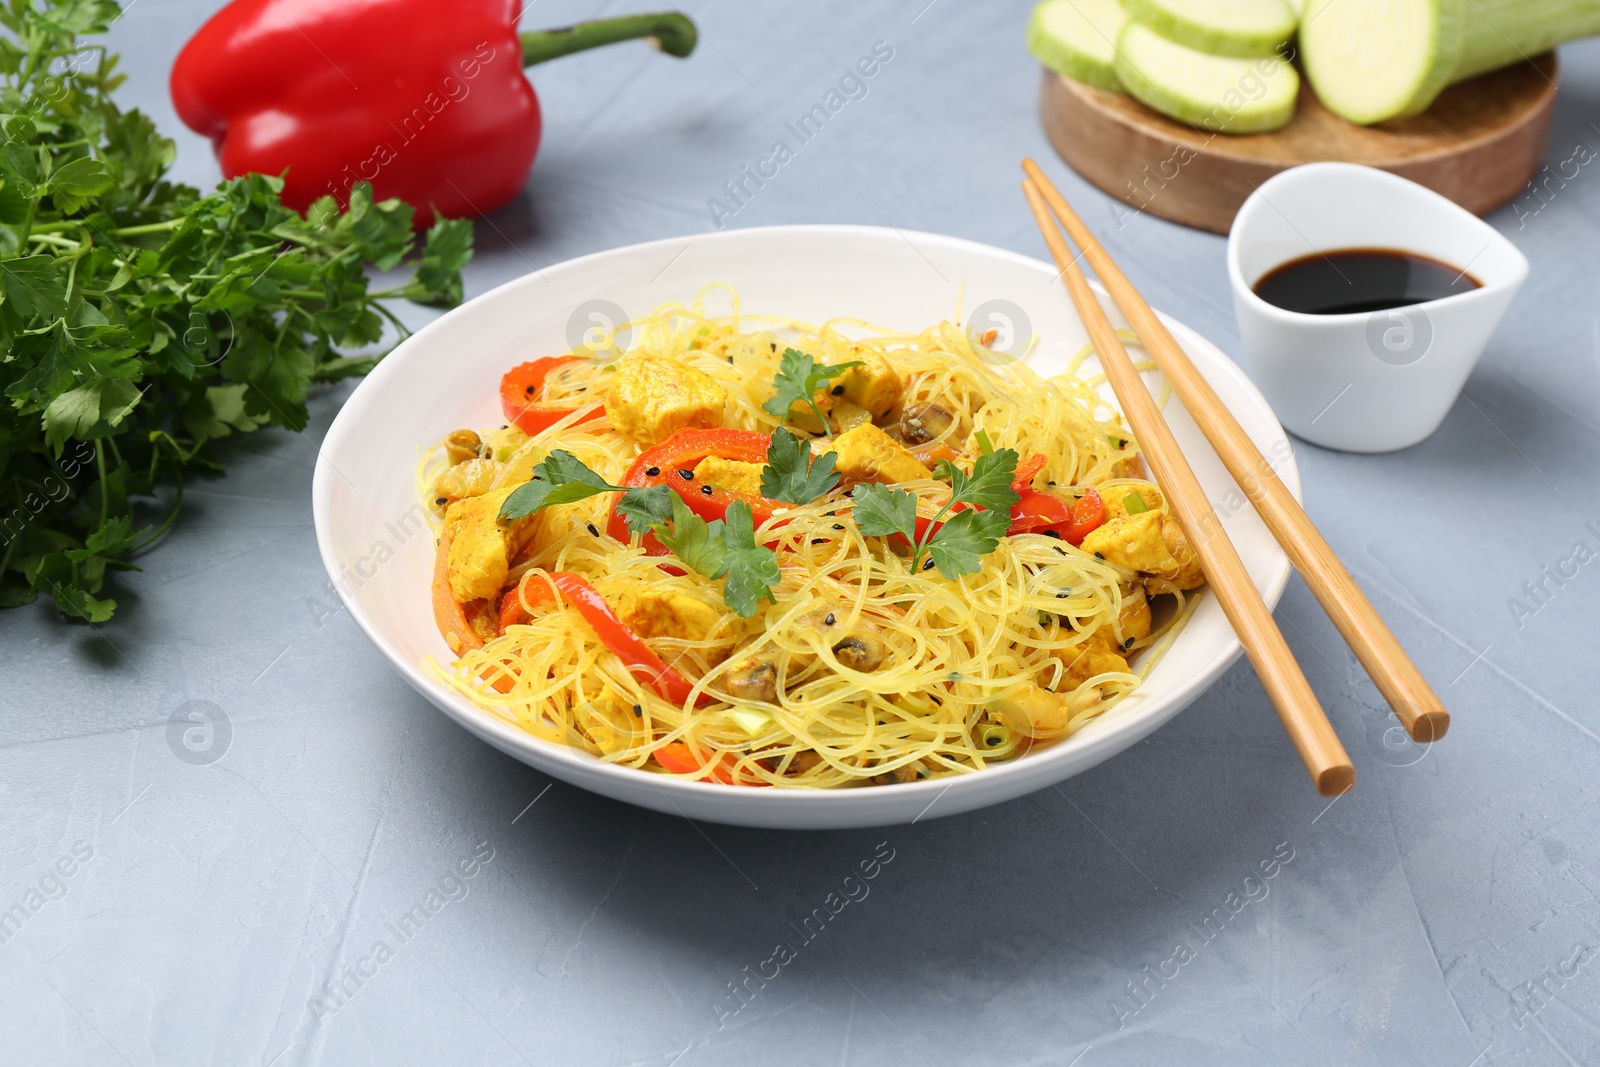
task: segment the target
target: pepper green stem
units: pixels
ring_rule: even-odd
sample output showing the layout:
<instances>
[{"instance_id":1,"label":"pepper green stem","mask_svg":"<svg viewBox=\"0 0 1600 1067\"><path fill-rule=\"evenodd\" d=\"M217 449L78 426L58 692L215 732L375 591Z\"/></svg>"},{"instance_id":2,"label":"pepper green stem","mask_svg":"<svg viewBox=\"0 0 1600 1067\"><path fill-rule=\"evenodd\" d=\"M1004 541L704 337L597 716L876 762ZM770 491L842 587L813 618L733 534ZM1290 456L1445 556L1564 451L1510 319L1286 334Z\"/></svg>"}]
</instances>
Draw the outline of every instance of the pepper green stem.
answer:
<instances>
[{"instance_id":1,"label":"pepper green stem","mask_svg":"<svg viewBox=\"0 0 1600 1067\"><path fill-rule=\"evenodd\" d=\"M665 53L680 58L688 56L696 46L698 34L694 23L679 11L625 16L591 21L559 29L520 33L524 67L577 52L622 41L645 38Z\"/></svg>"}]
</instances>

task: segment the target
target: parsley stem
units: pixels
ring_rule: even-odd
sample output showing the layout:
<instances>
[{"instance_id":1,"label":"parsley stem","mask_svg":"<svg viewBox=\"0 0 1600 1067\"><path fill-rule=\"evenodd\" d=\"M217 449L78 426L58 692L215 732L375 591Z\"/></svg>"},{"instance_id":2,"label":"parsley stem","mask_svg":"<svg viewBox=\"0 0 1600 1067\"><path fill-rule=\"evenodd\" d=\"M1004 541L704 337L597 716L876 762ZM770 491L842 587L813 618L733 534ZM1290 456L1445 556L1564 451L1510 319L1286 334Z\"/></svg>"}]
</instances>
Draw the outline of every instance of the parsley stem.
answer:
<instances>
[{"instance_id":1,"label":"parsley stem","mask_svg":"<svg viewBox=\"0 0 1600 1067\"><path fill-rule=\"evenodd\" d=\"M176 493L173 505L165 520L148 535L129 548L129 554L137 552L157 540L171 527L181 508L183 500L184 486L182 474L182 467L181 462L173 467L176 481Z\"/></svg>"},{"instance_id":2,"label":"parsley stem","mask_svg":"<svg viewBox=\"0 0 1600 1067\"><path fill-rule=\"evenodd\" d=\"M99 511L99 527L103 528L106 524L108 508L108 498L107 479L104 452L101 442L97 441L95 445L96 461L99 483L100 494Z\"/></svg>"},{"instance_id":3,"label":"parsley stem","mask_svg":"<svg viewBox=\"0 0 1600 1067\"><path fill-rule=\"evenodd\" d=\"M135 236L165 232L177 229L185 223L186 217L179 217L161 222L116 228L110 231L114 236Z\"/></svg>"},{"instance_id":4,"label":"parsley stem","mask_svg":"<svg viewBox=\"0 0 1600 1067\"><path fill-rule=\"evenodd\" d=\"M824 435L831 439L833 435L829 423L813 397L808 399L808 403L817 417L823 428Z\"/></svg>"},{"instance_id":5,"label":"parsley stem","mask_svg":"<svg viewBox=\"0 0 1600 1067\"><path fill-rule=\"evenodd\" d=\"M913 573L917 572L922 554L937 532L941 522L956 501L953 492L951 496L928 524L922 537L914 544L913 567Z\"/></svg>"},{"instance_id":6,"label":"parsley stem","mask_svg":"<svg viewBox=\"0 0 1600 1067\"><path fill-rule=\"evenodd\" d=\"M80 243L54 234L41 232L30 234L27 240L66 249L75 249L80 247Z\"/></svg>"}]
</instances>

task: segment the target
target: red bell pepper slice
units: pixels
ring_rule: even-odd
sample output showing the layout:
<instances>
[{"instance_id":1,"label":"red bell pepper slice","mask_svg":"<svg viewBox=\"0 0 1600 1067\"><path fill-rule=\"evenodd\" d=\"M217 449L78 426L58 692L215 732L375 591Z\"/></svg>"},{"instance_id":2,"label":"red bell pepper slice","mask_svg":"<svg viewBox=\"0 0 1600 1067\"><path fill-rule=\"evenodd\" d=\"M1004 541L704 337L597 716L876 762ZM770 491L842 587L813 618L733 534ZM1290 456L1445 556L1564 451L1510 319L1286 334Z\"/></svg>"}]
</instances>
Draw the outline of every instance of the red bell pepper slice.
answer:
<instances>
[{"instance_id":1,"label":"red bell pepper slice","mask_svg":"<svg viewBox=\"0 0 1600 1067\"><path fill-rule=\"evenodd\" d=\"M1053 528L1069 521L1071 514L1068 505L1055 495L1025 488L1019 492L1019 501L1011 507L1012 523L1007 535L1028 532L1038 532L1045 528Z\"/></svg>"},{"instance_id":2,"label":"red bell pepper slice","mask_svg":"<svg viewBox=\"0 0 1600 1067\"><path fill-rule=\"evenodd\" d=\"M1043 454L1033 454L1018 464L1011 485L1012 489L1020 494L1030 491L1032 482L1047 464L1047 457Z\"/></svg>"},{"instance_id":3,"label":"red bell pepper slice","mask_svg":"<svg viewBox=\"0 0 1600 1067\"><path fill-rule=\"evenodd\" d=\"M681 707L689 702L693 685L663 660L628 626L620 620L600 593L585 579L569 572L551 572L547 581L533 580L524 586L526 601L535 604L556 599L557 592L580 613L605 645L620 658L634 677L654 689L667 700ZM516 623L524 616L521 601L514 590L507 595L500 614L502 627ZM703 692L696 703L707 703L712 699Z\"/></svg>"},{"instance_id":4,"label":"red bell pepper slice","mask_svg":"<svg viewBox=\"0 0 1600 1067\"><path fill-rule=\"evenodd\" d=\"M721 753L708 763L703 763L696 756L691 746L684 742L673 742L656 749L652 755L661 766L673 774L696 774L695 780L710 780L726 784L756 784L737 781L726 765L727 753Z\"/></svg>"},{"instance_id":5,"label":"red bell pepper slice","mask_svg":"<svg viewBox=\"0 0 1600 1067\"><path fill-rule=\"evenodd\" d=\"M1102 498L1094 489L1089 489L1071 508L1069 522L1057 529L1065 541L1075 546L1080 545L1087 535L1102 525L1105 520L1105 510Z\"/></svg>"},{"instance_id":6,"label":"red bell pepper slice","mask_svg":"<svg viewBox=\"0 0 1600 1067\"><path fill-rule=\"evenodd\" d=\"M582 361L580 356L569 355L556 357L546 357L516 366L503 376L500 387L500 397L503 412L508 421L530 436L536 435L580 408L567 402L547 402L541 399L545 383L550 374L563 366ZM580 424L602 416L603 408L596 402L592 410L579 419Z\"/></svg>"},{"instance_id":7,"label":"red bell pepper slice","mask_svg":"<svg viewBox=\"0 0 1600 1067\"><path fill-rule=\"evenodd\" d=\"M456 599L448 581L448 557L451 537L447 528L441 531L436 557L431 594L436 624L454 654L459 657L483 647L485 642L473 624L475 619L480 622L487 622L481 609L483 602L473 602L474 613L469 617L467 608ZM504 673L486 667L479 671L479 677L488 681L491 686L502 693L509 692L514 681Z\"/></svg>"},{"instance_id":8,"label":"red bell pepper slice","mask_svg":"<svg viewBox=\"0 0 1600 1067\"><path fill-rule=\"evenodd\" d=\"M453 653L459 656L483 646L483 641L471 627L463 607L456 599L448 581L448 556L451 539L448 528L444 528L439 538L431 591L433 609L437 626Z\"/></svg>"},{"instance_id":9,"label":"red bell pepper slice","mask_svg":"<svg viewBox=\"0 0 1600 1067\"><path fill-rule=\"evenodd\" d=\"M755 430L721 429L683 429L667 440L644 451L629 469L620 484L629 488L668 484L690 509L708 522L725 518L728 507L735 502L743 502L750 508L756 528L770 518L775 511L789 505L760 496L736 492L713 486L710 493L704 492L704 485L684 476L684 472L691 472L701 460L710 457L765 465L771 436ZM628 527L613 505L608 523L608 534L624 543L630 538ZM647 534L643 543L650 554L665 554L666 550Z\"/></svg>"}]
</instances>

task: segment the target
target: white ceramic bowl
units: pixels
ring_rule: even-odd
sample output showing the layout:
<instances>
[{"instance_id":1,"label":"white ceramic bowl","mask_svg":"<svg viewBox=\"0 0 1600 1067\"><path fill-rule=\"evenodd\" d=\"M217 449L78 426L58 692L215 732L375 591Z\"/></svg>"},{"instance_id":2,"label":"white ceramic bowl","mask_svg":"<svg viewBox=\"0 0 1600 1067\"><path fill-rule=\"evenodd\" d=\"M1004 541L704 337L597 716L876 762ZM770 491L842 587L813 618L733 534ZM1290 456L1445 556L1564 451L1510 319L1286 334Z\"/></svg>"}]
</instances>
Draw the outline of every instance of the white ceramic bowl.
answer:
<instances>
[{"instance_id":1,"label":"white ceramic bowl","mask_svg":"<svg viewBox=\"0 0 1600 1067\"><path fill-rule=\"evenodd\" d=\"M1090 768L1148 735L1196 698L1237 658L1241 647L1213 598L1206 598L1145 685L1107 714L1061 744L974 774L907 784L836 791L737 788L679 780L606 764L575 750L538 740L449 690L424 668L424 656L451 659L434 625L429 598L433 545L415 495L418 454L453 429L500 423L496 384L507 367L530 358L568 350L593 313L604 317L610 304L637 316L668 300L688 301L706 283L723 280L737 287L745 309L813 321L846 314L912 332L956 315L961 300L966 320L999 327L1002 348L1011 333L1042 338L1028 362L1050 373L1086 342L1086 334L1051 266L1011 252L948 237L859 226L796 226L711 233L633 246L575 259L515 280L447 314L399 346L353 393L327 435L314 474L314 514L321 555L354 618L411 685L464 727L512 756L572 784L665 813L732 824L779 828L830 828L896 824L971 810L1028 793ZM1290 572L1286 558L1238 491L1188 415L1174 400L1167 408L1170 421L1260 591L1274 605ZM1298 495L1299 479L1286 438L1265 401L1236 366L1195 332L1167 319L1177 339L1266 455L1281 458L1279 474Z\"/></svg>"},{"instance_id":2,"label":"white ceramic bowl","mask_svg":"<svg viewBox=\"0 0 1600 1067\"><path fill-rule=\"evenodd\" d=\"M1383 452L1409 447L1431 435L1445 417L1527 275L1529 263L1513 244L1488 224L1442 196L1407 179L1370 167L1331 162L1301 165L1278 174L1254 191L1237 214L1228 237L1229 274L1247 366L1283 424L1299 437L1324 447L1357 452ZM1385 248L1420 254L1464 269L1482 284L1478 289L1437 300L1384 311L1315 315L1286 311L1259 298L1251 288L1273 268L1305 256L1350 248Z\"/></svg>"}]
</instances>

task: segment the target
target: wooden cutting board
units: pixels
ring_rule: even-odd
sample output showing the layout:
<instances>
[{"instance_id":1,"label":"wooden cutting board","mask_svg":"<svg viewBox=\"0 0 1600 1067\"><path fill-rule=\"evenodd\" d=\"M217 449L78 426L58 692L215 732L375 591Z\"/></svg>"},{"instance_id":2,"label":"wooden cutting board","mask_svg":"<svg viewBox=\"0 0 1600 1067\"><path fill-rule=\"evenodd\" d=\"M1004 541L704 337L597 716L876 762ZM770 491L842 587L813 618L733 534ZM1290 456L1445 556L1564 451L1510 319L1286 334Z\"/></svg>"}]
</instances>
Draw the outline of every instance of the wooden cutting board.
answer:
<instances>
[{"instance_id":1,"label":"wooden cutting board","mask_svg":"<svg viewBox=\"0 0 1600 1067\"><path fill-rule=\"evenodd\" d=\"M1060 156L1094 185L1141 211L1217 233L1227 233L1237 210L1256 187L1281 170L1310 161L1343 161L1374 166L1421 183L1481 216L1521 194L1544 159L1558 76L1555 54L1548 54L1449 87L1424 114L1370 128L1353 125L1325 110L1303 79L1296 116L1287 127L1271 133L1239 136L1215 135L1166 118L1128 97L1045 72L1040 105L1044 130Z\"/></svg>"}]
</instances>

